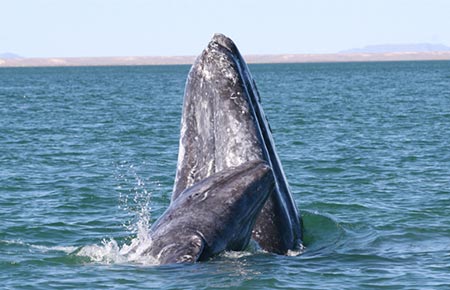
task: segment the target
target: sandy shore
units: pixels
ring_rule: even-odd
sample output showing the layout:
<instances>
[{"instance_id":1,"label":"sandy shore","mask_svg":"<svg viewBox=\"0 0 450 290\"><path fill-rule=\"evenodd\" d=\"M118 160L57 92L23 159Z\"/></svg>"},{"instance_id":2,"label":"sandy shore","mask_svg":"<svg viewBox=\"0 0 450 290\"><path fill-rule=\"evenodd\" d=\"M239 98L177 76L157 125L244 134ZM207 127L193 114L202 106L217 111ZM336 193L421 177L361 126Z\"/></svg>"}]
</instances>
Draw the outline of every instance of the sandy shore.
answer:
<instances>
[{"instance_id":1,"label":"sandy shore","mask_svg":"<svg viewBox=\"0 0 450 290\"><path fill-rule=\"evenodd\" d=\"M271 55L249 55L245 56L246 61L250 63L299 63L322 62L353 62L376 61L408 61L431 60L450 60L450 51L444 51L442 52L412 52L390 53L348 53L326 54L293 54ZM31 67L54 66L95 66L126 65L163 65L192 64L196 56L169 56L165 57L153 56L138 56L136 57L99 57L67 58L20 58L4 59L0 58L0 67Z\"/></svg>"}]
</instances>

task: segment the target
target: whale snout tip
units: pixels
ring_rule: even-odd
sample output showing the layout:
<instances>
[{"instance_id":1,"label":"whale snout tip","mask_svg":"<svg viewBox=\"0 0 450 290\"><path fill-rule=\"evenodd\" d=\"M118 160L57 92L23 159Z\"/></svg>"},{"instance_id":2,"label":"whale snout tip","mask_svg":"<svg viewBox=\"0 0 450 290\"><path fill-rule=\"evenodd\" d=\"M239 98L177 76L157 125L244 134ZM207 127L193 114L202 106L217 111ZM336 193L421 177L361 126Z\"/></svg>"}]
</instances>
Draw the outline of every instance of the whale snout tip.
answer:
<instances>
[{"instance_id":1,"label":"whale snout tip","mask_svg":"<svg viewBox=\"0 0 450 290\"><path fill-rule=\"evenodd\" d=\"M221 33L217 33L219 32L215 33L214 33L211 40L214 41L221 41L223 39L229 39L228 37Z\"/></svg>"},{"instance_id":2,"label":"whale snout tip","mask_svg":"<svg viewBox=\"0 0 450 290\"><path fill-rule=\"evenodd\" d=\"M223 33L217 32L216 31L213 35L213 40L215 38L226 37Z\"/></svg>"},{"instance_id":3,"label":"whale snout tip","mask_svg":"<svg viewBox=\"0 0 450 290\"><path fill-rule=\"evenodd\" d=\"M237 48L233 41L228 37L225 35L221 33L214 33L214 34L211 40L211 43L214 43L219 45L233 52L237 51Z\"/></svg>"}]
</instances>

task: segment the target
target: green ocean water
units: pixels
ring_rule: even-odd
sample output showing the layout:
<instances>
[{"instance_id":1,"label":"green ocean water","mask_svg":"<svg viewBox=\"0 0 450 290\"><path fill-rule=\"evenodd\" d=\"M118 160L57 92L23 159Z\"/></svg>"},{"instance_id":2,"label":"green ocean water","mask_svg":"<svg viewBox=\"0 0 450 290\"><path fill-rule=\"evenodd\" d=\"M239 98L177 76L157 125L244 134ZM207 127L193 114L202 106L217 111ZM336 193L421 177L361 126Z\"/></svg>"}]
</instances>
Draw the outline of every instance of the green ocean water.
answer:
<instances>
[{"instance_id":1,"label":"green ocean water","mask_svg":"<svg viewBox=\"0 0 450 290\"><path fill-rule=\"evenodd\" d=\"M96 67L52 68L0 68L0 280L2 289L220 289L450 289L450 62L430 62L343 63L254 65L250 67L259 89L263 106L270 122L279 155L304 222L306 251L298 256L280 256L251 250L240 253L226 253L209 261L194 264L159 266L126 254L128 245L145 238L146 229L169 205L177 158L182 97L189 66Z\"/></svg>"}]
</instances>

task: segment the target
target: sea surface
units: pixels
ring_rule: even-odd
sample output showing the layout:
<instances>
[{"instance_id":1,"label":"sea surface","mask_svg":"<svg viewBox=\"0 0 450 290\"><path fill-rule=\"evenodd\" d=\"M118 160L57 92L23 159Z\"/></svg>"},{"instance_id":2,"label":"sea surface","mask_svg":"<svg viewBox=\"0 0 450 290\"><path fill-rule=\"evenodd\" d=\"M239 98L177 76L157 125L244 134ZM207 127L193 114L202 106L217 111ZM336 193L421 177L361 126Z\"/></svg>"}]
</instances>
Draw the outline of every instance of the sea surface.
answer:
<instances>
[{"instance_id":1,"label":"sea surface","mask_svg":"<svg viewBox=\"0 0 450 290\"><path fill-rule=\"evenodd\" d=\"M50 68L0 68L0 280L2 289L343 289L450 289L450 61L430 62L340 63L251 65L251 70L260 91L263 106L270 122L278 152L304 223L305 251L298 256L281 256L250 249L243 252L228 252L203 263L157 266L150 260L129 253L129 247L146 241L147 228L159 217L169 204L176 166L183 90L189 66L82 67Z\"/></svg>"}]
</instances>

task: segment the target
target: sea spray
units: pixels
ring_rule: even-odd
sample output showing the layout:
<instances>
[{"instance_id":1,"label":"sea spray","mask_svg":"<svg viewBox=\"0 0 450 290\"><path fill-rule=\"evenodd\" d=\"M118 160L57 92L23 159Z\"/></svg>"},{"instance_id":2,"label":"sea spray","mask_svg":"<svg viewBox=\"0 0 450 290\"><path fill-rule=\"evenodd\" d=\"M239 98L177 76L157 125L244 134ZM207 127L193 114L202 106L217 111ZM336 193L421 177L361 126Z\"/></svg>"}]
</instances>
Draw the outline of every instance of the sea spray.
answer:
<instances>
[{"instance_id":1,"label":"sea spray","mask_svg":"<svg viewBox=\"0 0 450 290\"><path fill-rule=\"evenodd\" d=\"M149 233L151 214L151 201L152 191L148 189L146 183L143 178L139 175L135 166L125 161L119 163L116 167L117 171L116 178L119 184L115 187L119 192L119 208L125 211L127 218L123 224L125 228L131 235L127 242L120 244L113 238L103 240L101 245L92 245L84 246L75 253L75 255L88 257L92 262L110 264L134 263L148 265L157 264L157 260L144 254L151 246L152 242ZM155 190L159 185L157 183L149 183L155 186Z\"/></svg>"},{"instance_id":2,"label":"sea spray","mask_svg":"<svg viewBox=\"0 0 450 290\"><path fill-rule=\"evenodd\" d=\"M117 172L116 179L119 183L116 187L116 189L119 193L119 208L125 212L128 218L123 224L127 230L137 235L142 228L148 228L151 217L151 211L150 202L151 204L152 191L148 189L145 181L138 172L139 168L125 161L119 163L116 167ZM156 182L150 182L151 186L155 186L154 191L160 185Z\"/></svg>"}]
</instances>

